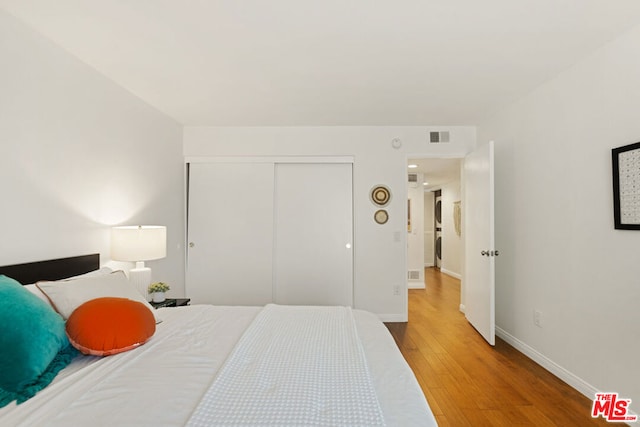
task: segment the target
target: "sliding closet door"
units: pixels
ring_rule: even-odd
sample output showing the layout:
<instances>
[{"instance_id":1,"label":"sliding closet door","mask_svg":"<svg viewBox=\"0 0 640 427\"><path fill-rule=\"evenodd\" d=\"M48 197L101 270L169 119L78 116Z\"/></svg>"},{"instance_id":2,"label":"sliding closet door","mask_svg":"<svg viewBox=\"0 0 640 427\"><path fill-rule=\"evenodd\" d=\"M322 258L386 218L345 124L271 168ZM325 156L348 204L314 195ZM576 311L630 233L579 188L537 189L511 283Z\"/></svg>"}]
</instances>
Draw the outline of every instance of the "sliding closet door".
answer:
<instances>
[{"instance_id":1,"label":"sliding closet door","mask_svg":"<svg viewBox=\"0 0 640 427\"><path fill-rule=\"evenodd\" d=\"M282 163L275 166L275 188L274 294L275 302L281 304L312 305L352 305L353 298L352 211L352 164L288 164Z\"/></svg>"},{"instance_id":2,"label":"sliding closet door","mask_svg":"<svg viewBox=\"0 0 640 427\"><path fill-rule=\"evenodd\" d=\"M273 197L274 165L267 163L192 163L189 168L188 227L189 242L186 281L186 292L193 304L240 305L262 305L272 301Z\"/></svg>"}]
</instances>

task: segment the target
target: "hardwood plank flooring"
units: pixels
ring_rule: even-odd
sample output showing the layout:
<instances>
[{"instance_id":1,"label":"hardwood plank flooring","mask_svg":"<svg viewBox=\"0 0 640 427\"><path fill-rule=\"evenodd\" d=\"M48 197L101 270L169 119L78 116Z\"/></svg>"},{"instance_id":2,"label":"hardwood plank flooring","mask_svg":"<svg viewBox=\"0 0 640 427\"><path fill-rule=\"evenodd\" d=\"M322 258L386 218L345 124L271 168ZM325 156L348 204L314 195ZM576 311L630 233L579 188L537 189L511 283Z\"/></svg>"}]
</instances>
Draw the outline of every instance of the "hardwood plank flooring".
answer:
<instances>
[{"instance_id":1,"label":"hardwood plank flooring","mask_svg":"<svg viewBox=\"0 0 640 427\"><path fill-rule=\"evenodd\" d=\"M425 273L427 289L409 289L409 323L386 323L405 358L413 370L435 416L440 426L586 426L609 425L603 418L591 419L591 401L496 336L496 347L490 347L468 322L459 310L460 298L460 281L441 273L436 268L426 268Z\"/></svg>"}]
</instances>

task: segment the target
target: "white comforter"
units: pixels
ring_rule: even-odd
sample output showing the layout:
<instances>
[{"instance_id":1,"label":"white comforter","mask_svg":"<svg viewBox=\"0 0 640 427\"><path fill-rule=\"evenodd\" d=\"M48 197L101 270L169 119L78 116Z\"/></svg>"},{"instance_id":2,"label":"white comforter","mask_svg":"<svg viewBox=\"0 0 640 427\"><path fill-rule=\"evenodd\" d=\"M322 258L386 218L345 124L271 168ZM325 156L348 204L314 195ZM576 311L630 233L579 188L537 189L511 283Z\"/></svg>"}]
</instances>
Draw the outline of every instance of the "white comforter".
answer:
<instances>
[{"instance_id":1,"label":"white comforter","mask_svg":"<svg viewBox=\"0 0 640 427\"><path fill-rule=\"evenodd\" d=\"M159 309L159 317L164 319L153 338L145 345L133 351L103 358L80 356L57 377L51 385L30 400L19 406L12 404L0 410L0 426L181 426L185 425L227 358L244 332L262 307L228 307L198 305L187 307ZM358 333L386 424L390 426L435 426L436 423L416 380L385 327L370 313L354 310Z\"/></svg>"}]
</instances>

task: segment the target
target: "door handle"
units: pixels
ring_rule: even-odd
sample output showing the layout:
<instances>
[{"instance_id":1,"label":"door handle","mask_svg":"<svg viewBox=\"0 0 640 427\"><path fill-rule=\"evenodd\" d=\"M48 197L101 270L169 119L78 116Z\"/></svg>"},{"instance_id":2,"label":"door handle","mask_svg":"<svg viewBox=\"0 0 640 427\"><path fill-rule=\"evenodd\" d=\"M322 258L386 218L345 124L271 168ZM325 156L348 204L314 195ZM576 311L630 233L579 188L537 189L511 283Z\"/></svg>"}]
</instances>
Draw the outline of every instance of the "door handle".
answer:
<instances>
[{"instance_id":1,"label":"door handle","mask_svg":"<svg viewBox=\"0 0 640 427\"><path fill-rule=\"evenodd\" d=\"M195 246L194 242L190 242L189 245L190 248L193 248Z\"/></svg>"}]
</instances>

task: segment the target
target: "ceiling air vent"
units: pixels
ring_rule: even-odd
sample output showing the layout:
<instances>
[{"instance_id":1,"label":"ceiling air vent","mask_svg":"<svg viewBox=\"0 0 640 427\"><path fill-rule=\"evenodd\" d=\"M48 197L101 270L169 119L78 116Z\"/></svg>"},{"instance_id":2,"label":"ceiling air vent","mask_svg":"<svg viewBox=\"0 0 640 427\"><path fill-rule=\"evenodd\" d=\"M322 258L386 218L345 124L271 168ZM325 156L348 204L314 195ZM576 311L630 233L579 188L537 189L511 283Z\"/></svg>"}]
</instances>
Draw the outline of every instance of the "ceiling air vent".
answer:
<instances>
[{"instance_id":1,"label":"ceiling air vent","mask_svg":"<svg viewBox=\"0 0 640 427\"><path fill-rule=\"evenodd\" d=\"M429 139L430 143L448 143L450 140L450 132L448 131L433 131L429 133Z\"/></svg>"}]
</instances>

